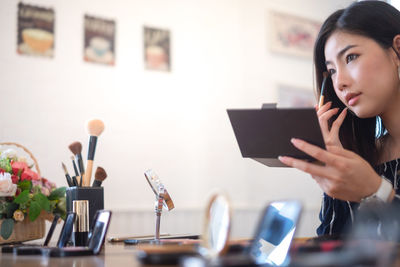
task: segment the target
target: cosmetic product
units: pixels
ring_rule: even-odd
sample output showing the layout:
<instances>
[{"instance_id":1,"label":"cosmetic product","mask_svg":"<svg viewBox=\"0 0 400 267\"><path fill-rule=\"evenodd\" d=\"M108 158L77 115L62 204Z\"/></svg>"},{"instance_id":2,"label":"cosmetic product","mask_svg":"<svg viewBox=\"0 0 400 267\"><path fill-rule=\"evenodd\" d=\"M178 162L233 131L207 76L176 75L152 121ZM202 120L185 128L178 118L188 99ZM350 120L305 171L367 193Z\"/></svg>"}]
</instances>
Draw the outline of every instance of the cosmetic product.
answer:
<instances>
[{"instance_id":1,"label":"cosmetic product","mask_svg":"<svg viewBox=\"0 0 400 267\"><path fill-rule=\"evenodd\" d=\"M86 170L85 174L83 178L83 186L90 186L93 164L95 152L98 136L103 132L104 128L104 124L101 120L95 119L90 121L89 121L87 125L87 129L90 136L89 143L87 162Z\"/></svg>"},{"instance_id":2,"label":"cosmetic product","mask_svg":"<svg viewBox=\"0 0 400 267\"><path fill-rule=\"evenodd\" d=\"M57 248L52 248L48 250L47 256L54 257L87 256L94 255L98 255L101 251L103 246L110 222L112 213L107 210L100 210L95 213L94 218L94 223L90 230L90 233L87 240L85 246L81 246Z\"/></svg>"},{"instance_id":3,"label":"cosmetic product","mask_svg":"<svg viewBox=\"0 0 400 267\"><path fill-rule=\"evenodd\" d=\"M64 171L67 182L67 183L69 187L74 186L73 182L68 172L64 163L62 163L62 167Z\"/></svg>"},{"instance_id":4,"label":"cosmetic product","mask_svg":"<svg viewBox=\"0 0 400 267\"><path fill-rule=\"evenodd\" d=\"M75 155L75 159L76 159L80 174L80 177L83 177L85 172L85 169L83 163L82 156L81 151L82 153L82 145L80 142L76 141L69 145L69 148L71 152Z\"/></svg>"},{"instance_id":5,"label":"cosmetic product","mask_svg":"<svg viewBox=\"0 0 400 267\"><path fill-rule=\"evenodd\" d=\"M73 212L68 212L65 219L62 229L60 233L59 238L57 242L56 247L61 248L66 247L68 243L71 239L73 231L74 224L76 219L76 214Z\"/></svg>"},{"instance_id":6,"label":"cosmetic product","mask_svg":"<svg viewBox=\"0 0 400 267\"><path fill-rule=\"evenodd\" d=\"M89 203L89 225L90 229L93 226L94 218L96 211L104 209L104 187L94 187L88 186L90 187L70 187L66 188L66 208L67 212L73 211L73 201L78 200L87 200Z\"/></svg>"},{"instance_id":7,"label":"cosmetic product","mask_svg":"<svg viewBox=\"0 0 400 267\"><path fill-rule=\"evenodd\" d=\"M102 182L107 178L107 174L105 170L101 167L97 167L95 174L95 179L92 185L92 187L101 187Z\"/></svg>"},{"instance_id":8,"label":"cosmetic product","mask_svg":"<svg viewBox=\"0 0 400 267\"><path fill-rule=\"evenodd\" d=\"M323 80L322 82L320 95L318 108L321 108L324 103L324 90L327 78L329 77L329 73L326 71L324 72L323 73Z\"/></svg>"},{"instance_id":9,"label":"cosmetic product","mask_svg":"<svg viewBox=\"0 0 400 267\"><path fill-rule=\"evenodd\" d=\"M75 246L86 246L89 230L89 201L87 200L74 200L73 203L73 212L76 213L76 220L74 226L74 236Z\"/></svg>"},{"instance_id":10,"label":"cosmetic product","mask_svg":"<svg viewBox=\"0 0 400 267\"><path fill-rule=\"evenodd\" d=\"M43 246L48 246L49 243L54 232L56 226L60 217L60 215L59 214L55 214L51 225L45 240Z\"/></svg>"}]
</instances>

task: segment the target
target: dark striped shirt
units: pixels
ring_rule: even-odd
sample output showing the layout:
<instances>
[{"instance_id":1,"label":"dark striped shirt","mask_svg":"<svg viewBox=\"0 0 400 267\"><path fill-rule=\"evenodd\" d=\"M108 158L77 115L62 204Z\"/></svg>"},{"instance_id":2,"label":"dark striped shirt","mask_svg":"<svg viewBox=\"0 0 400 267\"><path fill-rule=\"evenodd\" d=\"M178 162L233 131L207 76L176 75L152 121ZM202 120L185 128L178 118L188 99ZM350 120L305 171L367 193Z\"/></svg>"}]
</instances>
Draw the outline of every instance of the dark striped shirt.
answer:
<instances>
[{"instance_id":1,"label":"dark striped shirt","mask_svg":"<svg viewBox=\"0 0 400 267\"><path fill-rule=\"evenodd\" d=\"M329 196L324 193L321 206L321 210L319 216L321 223L317 230L317 235L339 235L345 233L348 228L352 225L355 213L356 213L359 206L359 203L335 199ZM396 159L377 166L375 169L379 175L384 176L387 180L391 182L396 192L394 203L400 203L400 188L399 184L400 176L398 173L400 170L400 159Z\"/></svg>"}]
</instances>

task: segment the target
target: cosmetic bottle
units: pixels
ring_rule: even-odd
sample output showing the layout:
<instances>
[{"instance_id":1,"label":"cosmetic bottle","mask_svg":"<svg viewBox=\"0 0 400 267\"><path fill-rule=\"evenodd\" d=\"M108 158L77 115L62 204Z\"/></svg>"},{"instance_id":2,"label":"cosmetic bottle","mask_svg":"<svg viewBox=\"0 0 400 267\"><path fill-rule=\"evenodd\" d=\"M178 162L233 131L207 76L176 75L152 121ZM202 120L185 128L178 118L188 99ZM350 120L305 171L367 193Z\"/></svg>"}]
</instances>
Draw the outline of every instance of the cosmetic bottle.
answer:
<instances>
[{"instance_id":1,"label":"cosmetic bottle","mask_svg":"<svg viewBox=\"0 0 400 267\"><path fill-rule=\"evenodd\" d=\"M73 203L73 210L76 214L76 220L74 226L74 234L75 246L86 246L87 241L88 237L89 227L89 205L88 200L74 200Z\"/></svg>"}]
</instances>

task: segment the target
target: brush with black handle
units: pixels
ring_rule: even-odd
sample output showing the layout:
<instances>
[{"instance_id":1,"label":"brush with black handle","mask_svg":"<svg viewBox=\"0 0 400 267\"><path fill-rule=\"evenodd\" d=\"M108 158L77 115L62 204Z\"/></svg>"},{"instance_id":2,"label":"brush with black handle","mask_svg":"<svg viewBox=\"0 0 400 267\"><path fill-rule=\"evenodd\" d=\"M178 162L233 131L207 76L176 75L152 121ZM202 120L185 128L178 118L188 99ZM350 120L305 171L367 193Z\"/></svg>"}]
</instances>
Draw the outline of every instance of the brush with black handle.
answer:
<instances>
[{"instance_id":1,"label":"brush with black handle","mask_svg":"<svg viewBox=\"0 0 400 267\"><path fill-rule=\"evenodd\" d=\"M82 177L83 177L85 173L85 169L84 166L81 151L82 153L82 144L79 142L78 141L71 143L69 146L70 151L74 154L79 170L79 174L75 175L80 177L80 187L82 184Z\"/></svg>"},{"instance_id":2,"label":"brush with black handle","mask_svg":"<svg viewBox=\"0 0 400 267\"><path fill-rule=\"evenodd\" d=\"M74 184L70 176L64 163L62 163L62 167L64 171L68 186L70 187L74 186Z\"/></svg>"},{"instance_id":3,"label":"brush with black handle","mask_svg":"<svg viewBox=\"0 0 400 267\"><path fill-rule=\"evenodd\" d=\"M97 167L95 174L95 180L93 182L92 187L101 187L102 182L107 178L107 174L105 170L101 167Z\"/></svg>"}]
</instances>

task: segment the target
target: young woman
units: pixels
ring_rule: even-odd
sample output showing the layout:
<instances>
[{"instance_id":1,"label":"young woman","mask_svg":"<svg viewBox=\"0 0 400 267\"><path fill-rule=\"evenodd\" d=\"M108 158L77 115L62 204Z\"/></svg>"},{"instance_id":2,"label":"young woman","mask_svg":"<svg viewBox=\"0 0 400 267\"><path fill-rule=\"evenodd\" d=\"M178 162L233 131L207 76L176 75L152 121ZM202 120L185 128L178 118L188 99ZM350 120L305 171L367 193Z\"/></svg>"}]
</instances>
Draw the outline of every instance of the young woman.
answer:
<instances>
[{"instance_id":1,"label":"young woman","mask_svg":"<svg viewBox=\"0 0 400 267\"><path fill-rule=\"evenodd\" d=\"M347 8L334 12L324 23L319 33L314 50L314 61L319 95L324 72L328 72L329 76L323 93L326 103L317 112L326 146L325 150L295 138L291 140L294 146L324 163L323 165L311 163L285 156L279 157L282 162L312 175L324 192L320 216L321 224L317 231L318 235L327 234L341 234L353 219L353 215L360 203L371 200L388 202L400 202L399 175L400 143L400 12L389 4L379 1L364 1L354 3Z\"/></svg>"}]
</instances>

